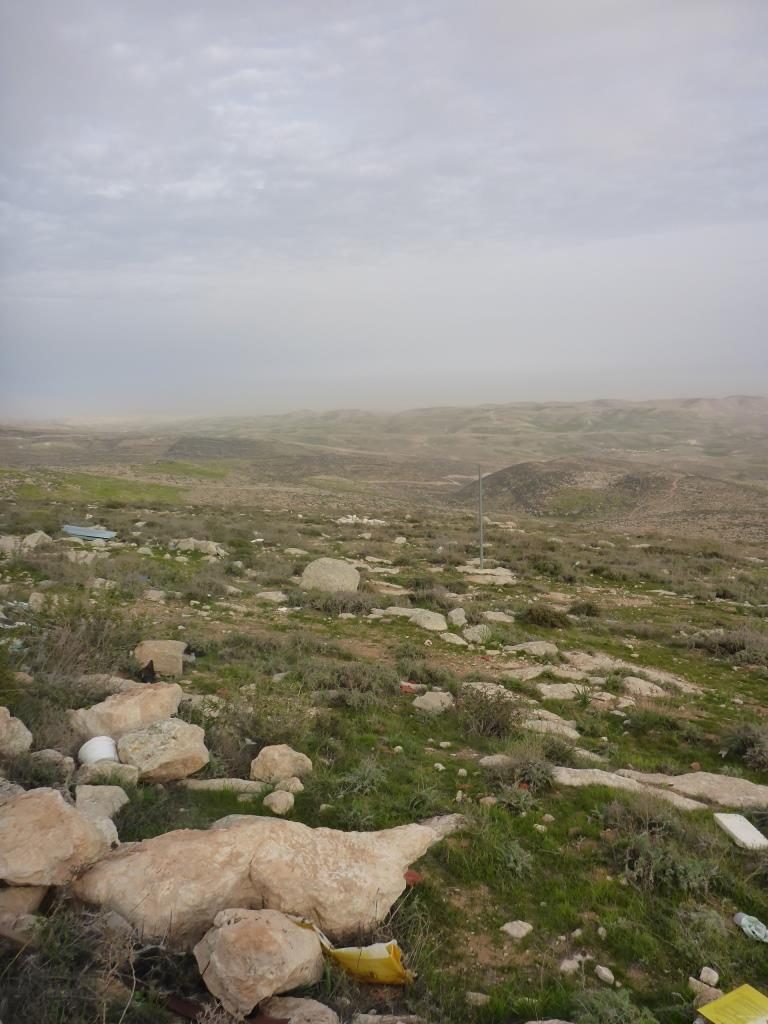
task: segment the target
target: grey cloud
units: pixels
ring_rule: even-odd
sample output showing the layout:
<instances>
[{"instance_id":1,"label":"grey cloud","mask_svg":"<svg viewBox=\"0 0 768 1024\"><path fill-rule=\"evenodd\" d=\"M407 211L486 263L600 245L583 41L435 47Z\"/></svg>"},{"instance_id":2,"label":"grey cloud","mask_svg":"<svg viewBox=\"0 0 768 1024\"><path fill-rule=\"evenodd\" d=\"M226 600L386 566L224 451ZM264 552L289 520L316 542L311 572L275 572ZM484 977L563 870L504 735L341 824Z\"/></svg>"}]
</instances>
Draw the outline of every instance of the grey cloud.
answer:
<instances>
[{"instance_id":1,"label":"grey cloud","mask_svg":"<svg viewBox=\"0 0 768 1024\"><path fill-rule=\"evenodd\" d=\"M79 411L87 403L129 407L145 362L176 369L187 385L173 390L182 411L226 409L237 379L239 412L250 403L346 405L350 381L361 400L390 404L495 397L564 397L576 386L604 393L633 379L644 393L766 387L760 330L768 305L757 269L765 270L768 205L768 8L759 0L549 0L427 0L405 3L220 0L219 4L85 0L77 4L3 2L0 243L3 251L1 397L10 411ZM84 363L106 348L111 354L101 373ZM472 378L471 359L480 355L491 373ZM160 383L145 401L164 401ZM638 345L656 362L636 359Z\"/></svg>"}]
</instances>

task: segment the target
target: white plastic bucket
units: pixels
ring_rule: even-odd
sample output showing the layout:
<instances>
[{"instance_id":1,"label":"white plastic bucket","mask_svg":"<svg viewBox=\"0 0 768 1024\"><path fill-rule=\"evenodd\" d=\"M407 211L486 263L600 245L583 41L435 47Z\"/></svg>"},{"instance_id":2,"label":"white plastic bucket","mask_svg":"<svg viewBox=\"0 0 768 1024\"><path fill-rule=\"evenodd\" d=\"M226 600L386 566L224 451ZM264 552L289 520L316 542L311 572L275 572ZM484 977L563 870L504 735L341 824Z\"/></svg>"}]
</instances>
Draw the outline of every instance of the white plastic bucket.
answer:
<instances>
[{"instance_id":1,"label":"white plastic bucket","mask_svg":"<svg viewBox=\"0 0 768 1024\"><path fill-rule=\"evenodd\" d=\"M78 752L78 760L83 764L88 765L96 763L104 760L118 762L117 750L115 742L113 738L109 736L98 736L90 739L82 745Z\"/></svg>"}]
</instances>

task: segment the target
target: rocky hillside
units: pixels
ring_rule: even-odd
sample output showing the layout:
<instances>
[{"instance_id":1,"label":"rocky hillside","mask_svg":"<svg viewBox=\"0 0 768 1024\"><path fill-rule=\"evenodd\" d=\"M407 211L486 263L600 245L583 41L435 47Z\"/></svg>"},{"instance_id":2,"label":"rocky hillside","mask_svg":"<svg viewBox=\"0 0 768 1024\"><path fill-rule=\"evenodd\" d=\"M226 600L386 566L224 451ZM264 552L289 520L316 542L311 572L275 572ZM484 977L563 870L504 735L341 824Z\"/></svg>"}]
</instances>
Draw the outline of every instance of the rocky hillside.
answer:
<instances>
[{"instance_id":1,"label":"rocky hillside","mask_svg":"<svg viewBox=\"0 0 768 1024\"><path fill-rule=\"evenodd\" d=\"M488 521L486 564L478 565L472 514L460 509L337 496L319 504L308 491L274 492L268 504L188 504L170 485L153 492L93 477L87 499L72 484L14 472L5 476L0 533L0 1019L6 1024L288 1021L297 1024L521 1024L554 1020L579 1024L690 1024L698 1007L743 984L765 990L768 911L768 566L760 547L647 533L606 536L578 518L561 517L558 529L534 516ZM515 485L531 504L584 484L584 465L571 463L543 482L534 470ZM83 538L61 530L72 523L108 531ZM230 480L208 476L204 486L228 491Z\"/></svg>"}]
</instances>

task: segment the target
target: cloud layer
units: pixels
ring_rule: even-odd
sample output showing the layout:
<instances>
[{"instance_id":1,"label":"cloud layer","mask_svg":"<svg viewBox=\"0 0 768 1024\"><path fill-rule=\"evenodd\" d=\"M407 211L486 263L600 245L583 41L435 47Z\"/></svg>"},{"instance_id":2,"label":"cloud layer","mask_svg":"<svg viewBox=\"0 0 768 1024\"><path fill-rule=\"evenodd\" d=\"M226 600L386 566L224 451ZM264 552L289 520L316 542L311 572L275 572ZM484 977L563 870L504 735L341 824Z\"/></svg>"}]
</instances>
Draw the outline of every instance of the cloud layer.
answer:
<instances>
[{"instance_id":1,"label":"cloud layer","mask_svg":"<svg viewBox=\"0 0 768 1024\"><path fill-rule=\"evenodd\" d=\"M152 410L193 413L435 402L766 390L768 371L763 329L768 311L768 9L762 0L514 0L432 0L424 2L220 0L216 3L85 0L75 5L2 1L2 342L0 400L8 415L69 415Z\"/></svg>"}]
</instances>

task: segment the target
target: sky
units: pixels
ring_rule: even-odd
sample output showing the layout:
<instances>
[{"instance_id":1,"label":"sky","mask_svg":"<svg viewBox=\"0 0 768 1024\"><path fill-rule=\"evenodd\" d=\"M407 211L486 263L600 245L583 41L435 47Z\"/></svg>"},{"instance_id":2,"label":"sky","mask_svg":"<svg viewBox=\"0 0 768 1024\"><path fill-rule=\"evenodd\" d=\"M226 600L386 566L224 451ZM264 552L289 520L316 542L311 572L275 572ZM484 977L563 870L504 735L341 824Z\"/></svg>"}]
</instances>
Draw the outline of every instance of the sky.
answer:
<instances>
[{"instance_id":1,"label":"sky","mask_svg":"<svg viewBox=\"0 0 768 1024\"><path fill-rule=\"evenodd\" d=\"M759 0L215 0L0 0L0 418L244 414L330 408L399 409L433 404L768 393L768 2Z\"/></svg>"}]
</instances>

